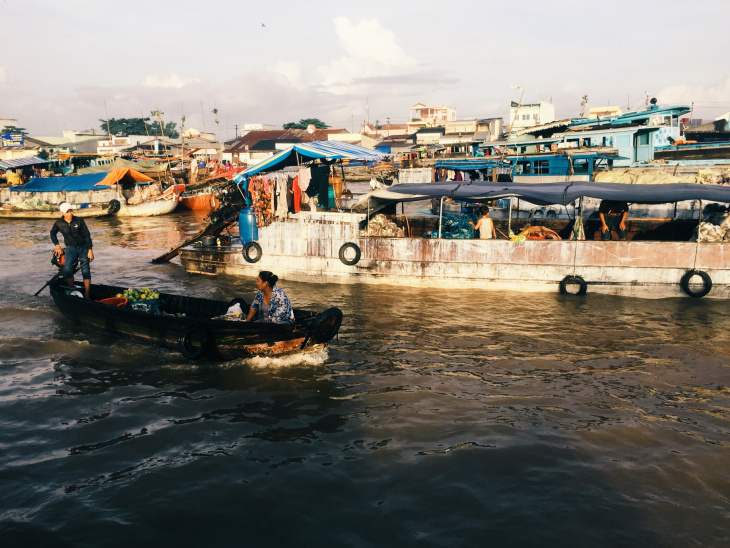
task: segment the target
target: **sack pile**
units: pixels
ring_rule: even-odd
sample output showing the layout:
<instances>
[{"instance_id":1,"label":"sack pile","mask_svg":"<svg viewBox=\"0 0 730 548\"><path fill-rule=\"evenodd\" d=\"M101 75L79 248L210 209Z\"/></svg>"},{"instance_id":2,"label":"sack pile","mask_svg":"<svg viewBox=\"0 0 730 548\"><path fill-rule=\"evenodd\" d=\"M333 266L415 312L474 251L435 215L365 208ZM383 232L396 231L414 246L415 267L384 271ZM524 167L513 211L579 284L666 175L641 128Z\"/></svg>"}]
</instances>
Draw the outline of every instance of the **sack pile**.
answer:
<instances>
[{"instance_id":1,"label":"sack pile","mask_svg":"<svg viewBox=\"0 0 730 548\"><path fill-rule=\"evenodd\" d=\"M361 236L401 237L404 237L404 230L391 221L383 214L376 214L369 222L368 227L369 228L361 231Z\"/></svg>"},{"instance_id":2,"label":"sack pile","mask_svg":"<svg viewBox=\"0 0 730 548\"><path fill-rule=\"evenodd\" d=\"M162 193L158 185L154 184L147 185L136 185L133 196L127 200L127 205L137 205L145 202L150 201L158 196Z\"/></svg>"}]
</instances>

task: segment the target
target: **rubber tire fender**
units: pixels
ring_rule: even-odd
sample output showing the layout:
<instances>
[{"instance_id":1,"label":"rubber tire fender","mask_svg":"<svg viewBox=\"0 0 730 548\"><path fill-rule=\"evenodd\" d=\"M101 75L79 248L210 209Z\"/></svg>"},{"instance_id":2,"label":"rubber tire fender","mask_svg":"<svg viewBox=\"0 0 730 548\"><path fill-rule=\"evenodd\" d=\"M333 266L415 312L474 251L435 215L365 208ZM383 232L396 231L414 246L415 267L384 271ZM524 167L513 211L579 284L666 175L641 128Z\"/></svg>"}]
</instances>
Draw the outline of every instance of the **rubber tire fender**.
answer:
<instances>
[{"instance_id":1,"label":"rubber tire fender","mask_svg":"<svg viewBox=\"0 0 730 548\"><path fill-rule=\"evenodd\" d=\"M315 343L322 344L331 340L338 332L341 325L343 316L341 310L336 307L332 307L318 314L310 325L309 336Z\"/></svg>"},{"instance_id":2,"label":"rubber tire fender","mask_svg":"<svg viewBox=\"0 0 730 548\"><path fill-rule=\"evenodd\" d=\"M680 286L685 293L691 297L696 298L701 298L708 294L712 288L712 279L706 272L698 270L688 270L682 277L680 281ZM691 289L689 285L691 279L697 275L702 279L704 285L702 289L698 291Z\"/></svg>"},{"instance_id":3,"label":"rubber tire fender","mask_svg":"<svg viewBox=\"0 0 730 548\"><path fill-rule=\"evenodd\" d=\"M348 242L343 244L339 250L339 258L342 263L349 266L354 265L358 263L361 257L361 250L358 245L352 242ZM353 249L355 252L355 258L348 260L346 257L346 253L348 249Z\"/></svg>"},{"instance_id":4,"label":"rubber tire fender","mask_svg":"<svg viewBox=\"0 0 730 548\"><path fill-rule=\"evenodd\" d=\"M120 209L121 205L119 201L120 200L113 199L109 202L109 206L108 213L112 215L117 213Z\"/></svg>"},{"instance_id":5,"label":"rubber tire fender","mask_svg":"<svg viewBox=\"0 0 730 548\"><path fill-rule=\"evenodd\" d=\"M262 248L257 242L253 241L244 245L242 253L245 260L250 263L256 263L261 259L262 255ZM255 255L252 256L251 251L252 249L255 250Z\"/></svg>"},{"instance_id":6,"label":"rubber tire fender","mask_svg":"<svg viewBox=\"0 0 730 548\"><path fill-rule=\"evenodd\" d=\"M560 294L564 295L579 296L585 295L587 288L587 284L584 279L580 276L574 276L570 275L565 277L560 281L559 286ZM572 293L567 291L567 284L575 284L579 285L579 289L577 293Z\"/></svg>"},{"instance_id":7,"label":"rubber tire fender","mask_svg":"<svg viewBox=\"0 0 730 548\"><path fill-rule=\"evenodd\" d=\"M209 337L207 331L198 321L190 324L184 329L182 334L179 339L178 349L185 358L192 360L196 360L202 357L208 349L209 341ZM195 334L200 340L200 345L196 348L191 348L190 345Z\"/></svg>"}]
</instances>

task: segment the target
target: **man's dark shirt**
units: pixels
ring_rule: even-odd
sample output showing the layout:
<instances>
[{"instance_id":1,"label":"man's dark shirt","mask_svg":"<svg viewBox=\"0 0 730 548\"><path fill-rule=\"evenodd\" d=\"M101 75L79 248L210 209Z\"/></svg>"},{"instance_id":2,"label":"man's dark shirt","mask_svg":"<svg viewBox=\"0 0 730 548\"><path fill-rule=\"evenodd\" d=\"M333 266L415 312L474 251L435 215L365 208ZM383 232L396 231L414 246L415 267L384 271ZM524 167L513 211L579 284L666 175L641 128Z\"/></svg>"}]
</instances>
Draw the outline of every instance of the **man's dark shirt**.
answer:
<instances>
[{"instance_id":1,"label":"man's dark shirt","mask_svg":"<svg viewBox=\"0 0 730 548\"><path fill-rule=\"evenodd\" d=\"M92 242L89 230L83 218L74 216L69 225L63 217L55 221L50 233L51 239L55 246L59 244L57 235L60 231L63 235L66 247L85 247L92 248Z\"/></svg>"},{"instance_id":2,"label":"man's dark shirt","mask_svg":"<svg viewBox=\"0 0 730 548\"><path fill-rule=\"evenodd\" d=\"M627 211L628 211L628 203L623 201L603 200L599 207L599 213L603 213L605 215L620 215Z\"/></svg>"}]
</instances>

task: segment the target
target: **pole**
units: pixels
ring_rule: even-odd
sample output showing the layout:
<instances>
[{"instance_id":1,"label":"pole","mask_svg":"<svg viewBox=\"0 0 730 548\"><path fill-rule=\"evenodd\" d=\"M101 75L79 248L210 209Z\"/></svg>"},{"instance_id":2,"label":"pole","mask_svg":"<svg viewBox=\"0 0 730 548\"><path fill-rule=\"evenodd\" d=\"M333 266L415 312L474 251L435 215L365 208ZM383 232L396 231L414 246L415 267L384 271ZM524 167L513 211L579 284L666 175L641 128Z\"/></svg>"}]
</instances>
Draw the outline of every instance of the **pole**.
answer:
<instances>
[{"instance_id":1,"label":"pole","mask_svg":"<svg viewBox=\"0 0 730 548\"><path fill-rule=\"evenodd\" d=\"M512 197L509 198L508 213L508 234L511 234L511 221L512 201Z\"/></svg>"},{"instance_id":2,"label":"pole","mask_svg":"<svg viewBox=\"0 0 730 548\"><path fill-rule=\"evenodd\" d=\"M440 201L439 224L438 238L441 239L442 231L442 224L443 208L443 204L446 197L444 196L443 195Z\"/></svg>"}]
</instances>

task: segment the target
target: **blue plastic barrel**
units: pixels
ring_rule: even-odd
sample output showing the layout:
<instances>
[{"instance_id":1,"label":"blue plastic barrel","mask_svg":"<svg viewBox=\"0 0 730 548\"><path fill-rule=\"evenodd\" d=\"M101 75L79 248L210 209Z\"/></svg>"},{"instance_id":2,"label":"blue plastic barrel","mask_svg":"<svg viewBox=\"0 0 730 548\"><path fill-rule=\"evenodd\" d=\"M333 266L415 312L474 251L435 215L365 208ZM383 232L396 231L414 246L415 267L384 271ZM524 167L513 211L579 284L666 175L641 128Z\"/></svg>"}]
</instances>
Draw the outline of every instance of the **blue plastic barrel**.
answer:
<instances>
[{"instance_id":1,"label":"blue plastic barrel","mask_svg":"<svg viewBox=\"0 0 730 548\"><path fill-rule=\"evenodd\" d=\"M240 210L239 217L239 227L240 237L242 245L249 243L258 239L258 231L252 207L248 207Z\"/></svg>"},{"instance_id":2,"label":"blue plastic barrel","mask_svg":"<svg viewBox=\"0 0 730 548\"><path fill-rule=\"evenodd\" d=\"M335 199L334 190L332 186L328 186L328 201L327 208L330 209L334 209L335 207Z\"/></svg>"}]
</instances>

